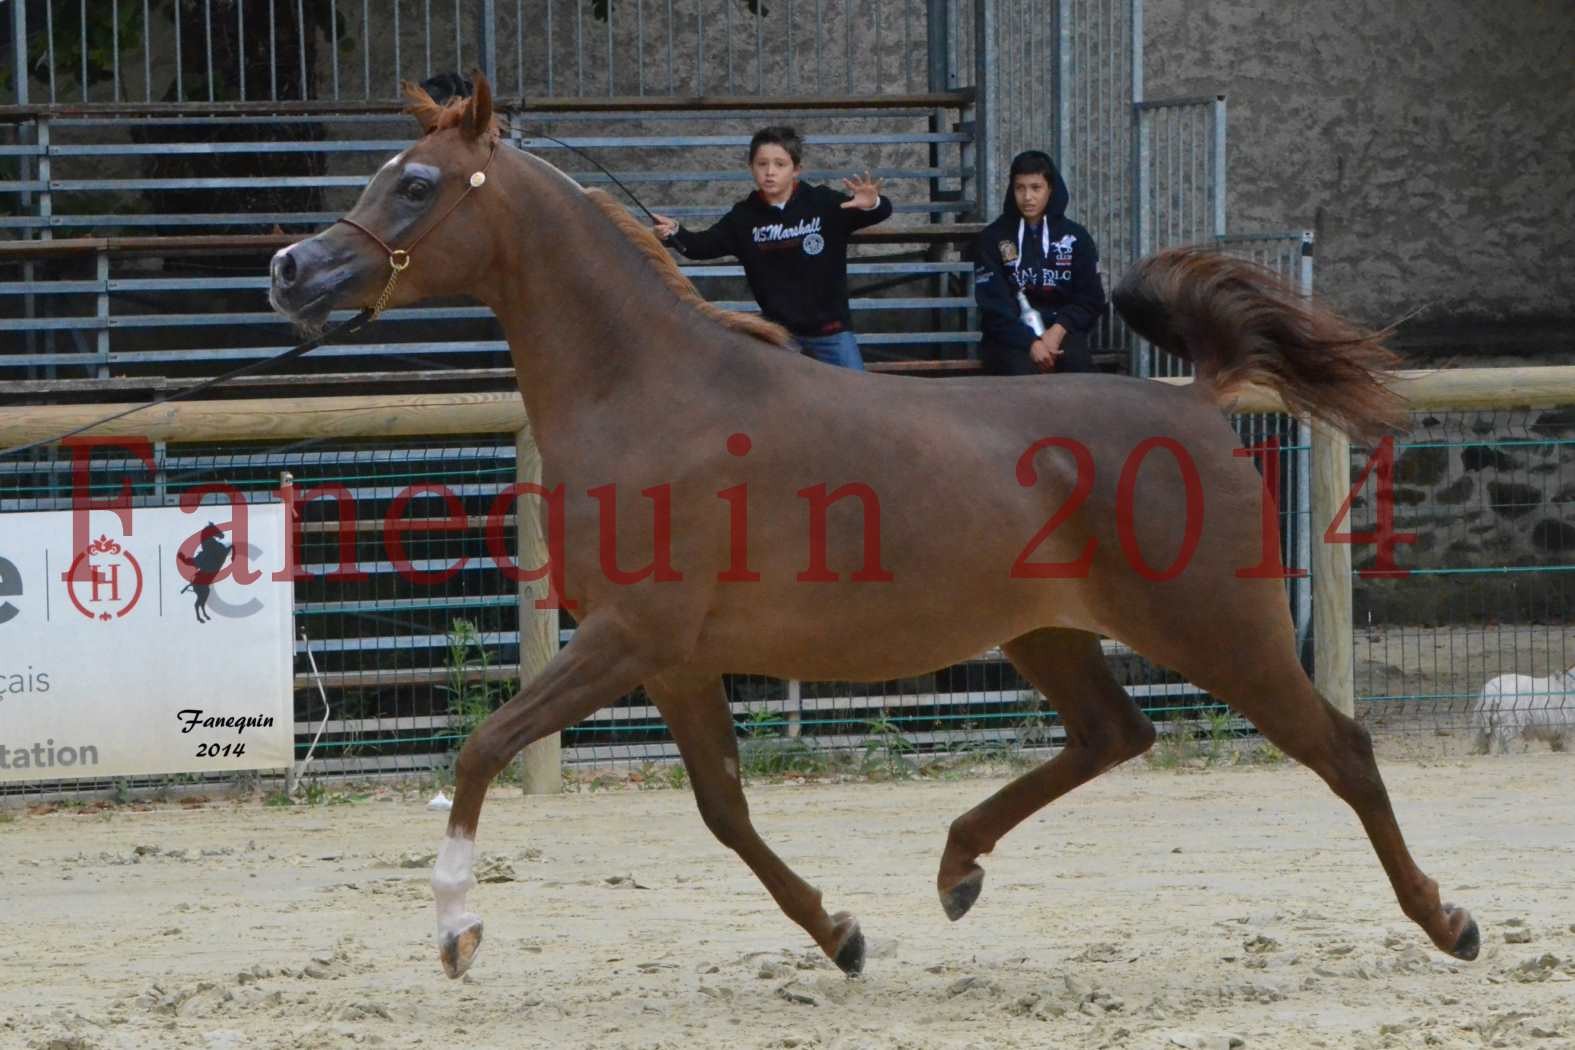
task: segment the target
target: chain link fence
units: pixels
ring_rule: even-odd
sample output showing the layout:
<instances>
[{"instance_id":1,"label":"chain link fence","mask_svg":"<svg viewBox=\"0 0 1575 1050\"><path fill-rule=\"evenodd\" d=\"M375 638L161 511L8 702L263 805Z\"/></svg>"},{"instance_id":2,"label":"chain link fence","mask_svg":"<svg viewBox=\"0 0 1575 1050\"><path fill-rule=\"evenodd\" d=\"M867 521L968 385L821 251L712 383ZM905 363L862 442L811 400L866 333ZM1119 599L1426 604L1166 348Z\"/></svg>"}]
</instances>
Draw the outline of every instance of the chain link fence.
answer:
<instances>
[{"instance_id":1,"label":"chain link fence","mask_svg":"<svg viewBox=\"0 0 1575 1050\"><path fill-rule=\"evenodd\" d=\"M1374 459L1374 475L1354 500L1346 529L1393 539L1393 562L1405 575L1387 575L1376 544L1358 548L1354 562L1355 679L1359 713L1377 729L1464 734L1478 750L1524 748L1541 740L1561 748L1575 725L1575 518L1575 409L1417 413L1412 431L1394 444L1392 498L1387 507L1377 497L1377 459L1371 449L1353 455L1353 479Z\"/></svg>"}]
</instances>

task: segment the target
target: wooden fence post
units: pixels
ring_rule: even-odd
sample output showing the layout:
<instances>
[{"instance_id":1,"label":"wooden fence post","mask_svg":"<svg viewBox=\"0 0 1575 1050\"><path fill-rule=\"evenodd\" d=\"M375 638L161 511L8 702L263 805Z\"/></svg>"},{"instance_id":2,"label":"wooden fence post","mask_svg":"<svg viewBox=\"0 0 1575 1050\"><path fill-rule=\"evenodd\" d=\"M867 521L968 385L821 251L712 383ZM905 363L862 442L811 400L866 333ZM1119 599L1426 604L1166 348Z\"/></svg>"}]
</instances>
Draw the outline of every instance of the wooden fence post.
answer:
<instances>
[{"instance_id":1,"label":"wooden fence post","mask_svg":"<svg viewBox=\"0 0 1575 1050\"><path fill-rule=\"evenodd\" d=\"M550 581L545 576L539 580L519 582L519 671L522 685L538 674L559 648L558 609L537 610L534 603L548 594ZM561 752L561 734L553 734L526 747L520 758L521 783L525 794L554 794L562 791ZM517 540L517 564L523 570L546 564L549 551L538 512L538 498L522 494L515 501ZM541 484L541 459L528 423L516 432L516 484Z\"/></svg>"},{"instance_id":2,"label":"wooden fence post","mask_svg":"<svg viewBox=\"0 0 1575 1050\"><path fill-rule=\"evenodd\" d=\"M1352 558L1349 543L1327 543L1322 534L1335 519L1350 490L1350 444L1345 435L1320 424L1310 426L1311 520L1313 585L1314 683L1328 701L1345 714L1354 716Z\"/></svg>"}]
</instances>

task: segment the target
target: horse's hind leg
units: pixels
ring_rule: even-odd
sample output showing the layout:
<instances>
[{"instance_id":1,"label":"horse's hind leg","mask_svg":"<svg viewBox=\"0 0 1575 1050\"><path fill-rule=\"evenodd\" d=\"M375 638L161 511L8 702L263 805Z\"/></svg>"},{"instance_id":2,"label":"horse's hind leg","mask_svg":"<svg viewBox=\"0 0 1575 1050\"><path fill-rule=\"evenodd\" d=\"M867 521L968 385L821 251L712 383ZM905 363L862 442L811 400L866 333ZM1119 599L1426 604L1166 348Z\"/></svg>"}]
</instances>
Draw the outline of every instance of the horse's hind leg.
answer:
<instances>
[{"instance_id":1,"label":"horse's hind leg","mask_svg":"<svg viewBox=\"0 0 1575 1050\"><path fill-rule=\"evenodd\" d=\"M1019 777L952 823L936 882L945 913L955 921L968 911L982 888L983 872L976 861L980 855L990 852L1003 835L1039 809L1110 768L1145 752L1154 740L1154 727L1111 675L1096 635L1069 629L1040 629L1006 643L1002 649L1019 672L1047 697L1066 725L1066 744L1060 752L1039 767Z\"/></svg>"},{"instance_id":2,"label":"horse's hind leg","mask_svg":"<svg viewBox=\"0 0 1575 1050\"><path fill-rule=\"evenodd\" d=\"M821 893L790 869L761 839L752 824L741 784L736 732L720 679L710 675L671 673L646 681L646 687L662 714L685 762L703 821L721 844L733 850L754 872L788 918L800 925L843 972L856 976L863 969L865 946L856 918L845 912L829 916L822 906Z\"/></svg>"},{"instance_id":3,"label":"horse's hind leg","mask_svg":"<svg viewBox=\"0 0 1575 1050\"><path fill-rule=\"evenodd\" d=\"M1275 586L1260 602L1245 595L1216 608L1230 613L1216 619L1198 617L1196 604L1178 603L1178 617L1169 624L1168 637L1147 648L1134 638L1134 647L1182 673L1192 682L1221 698L1255 725L1271 743L1318 774L1356 812L1390 880L1403 912L1422 927L1437 947L1463 960L1475 959L1479 949L1479 930L1465 909L1441 903L1437 884L1420 870L1407 848L1380 775L1368 731L1319 695L1295 659L1282 592Z\"/></svg>"}]
</instances>

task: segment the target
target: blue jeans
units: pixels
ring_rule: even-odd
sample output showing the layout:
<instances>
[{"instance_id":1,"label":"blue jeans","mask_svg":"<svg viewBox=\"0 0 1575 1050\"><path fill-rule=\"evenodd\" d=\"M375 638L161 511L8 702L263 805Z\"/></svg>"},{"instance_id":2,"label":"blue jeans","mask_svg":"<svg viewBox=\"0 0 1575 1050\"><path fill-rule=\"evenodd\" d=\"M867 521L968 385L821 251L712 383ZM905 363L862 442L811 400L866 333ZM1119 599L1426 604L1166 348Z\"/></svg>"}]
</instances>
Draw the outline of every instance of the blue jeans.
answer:
<instances>
[{"instance_id":1,"label":"blue jeans","mask_svg":"<svg viewBox=\"0 0 1575 1050\"><path fill-rule=\"evenodd\" d=\"M834 334L822 336L800 336L796 337L804 353L818 361L859 371L865 370L858 344L852 331L845 329Z\"/></svg>"}]
</instances>

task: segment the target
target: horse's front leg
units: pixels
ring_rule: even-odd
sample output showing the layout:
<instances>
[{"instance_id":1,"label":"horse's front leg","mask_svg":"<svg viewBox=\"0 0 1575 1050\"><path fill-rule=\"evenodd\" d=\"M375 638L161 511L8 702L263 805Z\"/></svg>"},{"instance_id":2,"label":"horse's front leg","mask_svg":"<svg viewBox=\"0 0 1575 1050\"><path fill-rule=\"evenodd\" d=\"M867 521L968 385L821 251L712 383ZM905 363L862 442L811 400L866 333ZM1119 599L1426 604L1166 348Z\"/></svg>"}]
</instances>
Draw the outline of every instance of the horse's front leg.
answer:
<instances>
[{"instance_id":1,"label":"horse's front leg","mask_svg":"<svg viewBox=\"0 0 1575 1050\"><path fill-rule=\"evenodd\" d=\"M440 960L448 977L459 978L471 965L482 939L482 919L466 909L466 895L472 884L476 829L488 784L523 747L574 724L633 689L653 668L651 659L612 617L591 615L579 627L569 644L509 701L494 712L469 736L456 762L454 803L431 879L437 911Z\"/></svg>"},{"instance_id":2,"label":"horse's front leg","mask_svg":"<svg viewBox=\"0 0 1575 1050\"><path fill-rule=\"evenodd\" d=\"M820 891L806 882L767 846L753 827L741 784L736 732L721 680L713 675L670 673L648 680L645 684L669 728L685 763L702 818L719 842L736 853L751 868L788 918L801 926L840 969L851 976L862 972L866 946L856 918L849 913L826 914Z\"/></svg>"}]
</instances>

